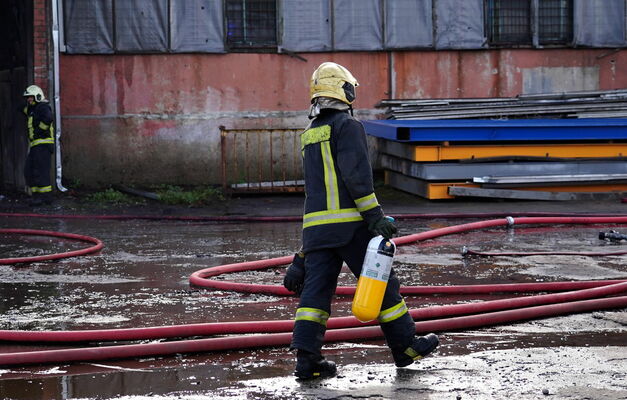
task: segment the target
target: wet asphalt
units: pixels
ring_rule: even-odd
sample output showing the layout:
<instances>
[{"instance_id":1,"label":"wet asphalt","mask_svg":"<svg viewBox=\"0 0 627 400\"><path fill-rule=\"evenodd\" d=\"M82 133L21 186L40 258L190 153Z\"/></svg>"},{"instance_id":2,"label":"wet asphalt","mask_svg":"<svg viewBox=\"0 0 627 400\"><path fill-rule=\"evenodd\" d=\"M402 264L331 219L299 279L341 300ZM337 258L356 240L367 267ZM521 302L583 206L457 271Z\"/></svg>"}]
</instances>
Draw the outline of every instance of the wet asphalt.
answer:
<instances>
[{"instance_id":1,"label":"wet asphalt","mask_svg":"<svg viewBox=\"0 0 627 400\"><path fill-rule=\"evenodd\" d=\"M539 399L627 399L627 309L590 312L466 330L438 332L442 344L435 353L408 368L396 369L383 340L360 340L325 344L324 354L339 365L338 377L320 381L298 382L293 377L293 354L285 347L101 361L0 368L0 399L331 399ZM290 255L299 247L300 225L299 221L258 223L125 219L98 219L99 215L201 216L208 215L247 216L299 216L302 209L302 195L237 197L213 207L183 208L150 203L142 206L100 206L61 196L54 206L33 210L9 197L0 202L0 212L93 216L79 219L35 216L0 216L1 228L43 229L98 237L106 245L100 253L50 262L0 266L0 330L66 330L123 328L211 322L291 319L298 303L298 298L219 291L189 286L188 278L194 271L213 266ZM479 251L627 251L627 242L612 244L598 239L598 231L614 229L627 233L627 226L549 226L543 225L473 231L399 247L394 265L404 285L446 285L604 279L627 279L627 256L586 257L545 255L528 257L464 258L459 250L464 246ZM397 219L400 236L488 218L458 217L463 213L571 213L627 215L627 205L616 198L582 202L461 201L431 202L400 193L386 193L379 198L388 214L439 214L431 218ZM39 236L0 235L0 257L20 257L78 249L85 244ZM512 294L407 296L406 301L411 308L472 302L517 296ZM228 275L225 279L241 282L281 284L282 267ZM1 353L78 346L0 342ZM332 316L350 315L350 298L337 296ZM355 281L343 271L339 283L351 285Z\"/></svg>"}]
</instances>

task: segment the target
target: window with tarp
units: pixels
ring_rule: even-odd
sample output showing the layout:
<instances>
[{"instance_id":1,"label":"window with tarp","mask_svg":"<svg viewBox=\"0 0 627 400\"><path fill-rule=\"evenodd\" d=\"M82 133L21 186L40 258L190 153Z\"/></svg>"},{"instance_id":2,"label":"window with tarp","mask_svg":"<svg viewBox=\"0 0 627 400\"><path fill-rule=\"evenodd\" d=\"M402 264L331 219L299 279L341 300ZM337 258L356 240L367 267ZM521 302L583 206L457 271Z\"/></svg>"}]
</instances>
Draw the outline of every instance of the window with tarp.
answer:
<instances>
[{"instance_id":1,"label":"window with tarp","mask_svg":"<svg viewBox=\"0 0 627 400\"><path fill-rule=\"evenodd\" d=\"M224 26L223 23L223 5L222 1L209 0L187 0L183 1L171 1L171 28L170 49L174 52L225 52L223 37Z\"/></svg>"},{"instance_id":2,"label":"window with tarp","mask_svg":"<svg viewBox=\"0 0 627 400\"><path fill-rule=\"evenodd\" d=\"M285 50L293 52L303 52L326 51L332 50L331 24L331 17L330 2L327 0L292 0L281 2L281 36L280 51Z\"/></svg>"},{"instance_id":3,"label":"window with tarp","mask_svg":"<svg viewBox=\"0 0 627 400\"><path fill-rule=\"evenodd\" d=\"M117 51L128 52L165 52L168 48L168 0L114 0L114 7L115 39L115 47Z\"/></svg>"},{"instance_id":4,"label":"window with tarp","mask_svg":"<svg viewBox=\"0 0 627 400\"><path fill-rule=\"evenodd\" d=\"M483 0L466 0L462 1L454 0L435 0L435 28L436 32L435 43L436 49L476 49L484 47L486 43L483 20Z\"/></svg>"},{"instance_id":5,"label":"window with tarp","mask_svg":"<svg viewBox=\"0 0 627 400\"><path fill-rule=\"evenodd\" d=\"M432 0L417 1L413 0L384 0L385 28L384 48L392 49L428 48L433 47Z\"/></svg>"},{"instance_id":6,"label":"window with tarp","mask_svg":"<svg viewBox=\"0 0 627 400\"><path fill-rule=\"evenodd\" d=\"M383 50L383 35L381 1L377 0L333 0L333 36L334 50Z\"/></svg>"},{"instance_id":7,"label":"window with tarp","mask_svg":"<svg viewBox=\"0 0 627 400\"><path fill-rule=\"evenodd\" d=\"M574 21L575 26L574 43L578 45L596 47L625 47L627 44L625 26L627 18L625 0L575 0Z\"/></svg>"},{"instance_id":8,"label":"window with tarp","mask_svg":"<svg viewBox=\"0 0 627 400\"><path fill-rule=\"evenodd\" d=\"M65 0L63 9L64 11L64 33L66 49L67 53L84 53L105 54L114 52L113 33L113 5L111 0L94 0L87 2L83 0Z\"/></svg>"},{"instance_id":9,"label":"window with tarp","mask_svg":"<svg viewBox=\"0 0 627 400\"><path fill-rule=\"evenodd\" d=\"M178 52L221 53L227 51L277 51L296 52L396 50L426 48L445 49L478 49L490 47L549 46L627 47L627 18L625 0L297 0L62 0L65 51L69 53L106 54L119 52L132 53L157 53Z\"/></svg>"}]
</instances>

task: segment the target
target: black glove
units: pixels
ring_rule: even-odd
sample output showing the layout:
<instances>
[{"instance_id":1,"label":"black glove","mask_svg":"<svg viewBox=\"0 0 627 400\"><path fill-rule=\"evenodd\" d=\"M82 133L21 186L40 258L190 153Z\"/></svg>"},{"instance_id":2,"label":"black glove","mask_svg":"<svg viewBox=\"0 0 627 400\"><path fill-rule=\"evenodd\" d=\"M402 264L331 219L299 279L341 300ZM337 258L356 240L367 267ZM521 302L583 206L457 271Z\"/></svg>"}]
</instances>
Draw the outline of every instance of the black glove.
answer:
<instances>
[{"instance_id":1,"label":"black glove","mask_svg":"<svg viewBox=\"0 0 627 400\"><path fill-rule=\"evenodd\" d=\"M387 239L391 239L396 232L397 234L397 228L392 221L394 221L390 218L384 216L379 219L371 222L370 222L368 226L369 231L376 235L380 235Z\"/></svg>"},{"instance_id":2,"label":"black glove","mask_svg":"<svg viewBox=\"0 0 627 400\"><path fill-rule=\"evenodd\" d=\"M301 293L304 285L305 275L305 256L301 251L295 254L291 265L287 268L285 276L284 275L283 285L287 290L296 293L298 296Z\"/></svg>"}]
</instances>

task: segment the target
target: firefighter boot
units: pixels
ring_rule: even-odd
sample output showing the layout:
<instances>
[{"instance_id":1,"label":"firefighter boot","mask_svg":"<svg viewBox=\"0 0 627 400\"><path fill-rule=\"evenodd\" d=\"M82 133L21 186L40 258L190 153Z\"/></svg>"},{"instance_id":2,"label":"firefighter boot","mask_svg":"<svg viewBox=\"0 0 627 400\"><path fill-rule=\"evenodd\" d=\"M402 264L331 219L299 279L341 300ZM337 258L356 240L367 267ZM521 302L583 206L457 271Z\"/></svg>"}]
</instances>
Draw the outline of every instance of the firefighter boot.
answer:
<instances>
[{"instance_id":1,"label":"firefighter boot","mask_svg":"<svg viewBox=\"0 0 627 400\"><path fill-rule=\"evenodd\" d=\"M435 334L431 333L427 335L419 337L414 337L410 345L404 349L393 350L392 353L395 363L397 367L403 367L407 366L429 354L439 345L439 339Z\"/></svg>"},{"instance_id":2,"label":"firefighter boot","mask_svg":"<svg viewBox=\"0 0 627 400\"><path fill-rule=\"evenodd\" d=\"M337 371L335 363L327 360L319 354L316 354L299 349L297 353L297 360L296 369L294 375L299 379L304 380L318 378L326 378L335 376Z\"/></svg>"}]
</instances>

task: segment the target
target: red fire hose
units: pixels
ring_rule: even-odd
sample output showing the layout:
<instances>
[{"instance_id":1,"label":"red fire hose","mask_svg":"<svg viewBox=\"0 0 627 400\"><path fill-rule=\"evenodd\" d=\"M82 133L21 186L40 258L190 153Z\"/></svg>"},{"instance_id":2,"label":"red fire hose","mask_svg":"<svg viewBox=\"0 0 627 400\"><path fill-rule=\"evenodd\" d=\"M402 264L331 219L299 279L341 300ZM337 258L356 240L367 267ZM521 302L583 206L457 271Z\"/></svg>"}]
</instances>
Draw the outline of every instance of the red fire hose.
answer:
<instances>
[{"instance_id":1,"label":"red fire hose","mask_svg":"<svg viewBox=\"0 0 627 400\"><path fill-rule=\"evenodd\" d=\"M157 343L0 354L0 365L18 365L164 355L183 353L285 345L291 341L292 321L260 321L256 322L201 324L165 327L66 332L40 332L0 331L0 340L37 341L66 341L133 340L150 338L177 337L235 333L286 332ZM456 305L429 307L410 311L413 319L442 318L437 320L416 322L417 332L450 330L484 326L578 312L627 307L627 296L600 298L627 292L627 281L563 282L501 285L473 285L442 287L425 287L403 288L404 293L485 293L509 291L572 291L565 293L551 294ZM492 220L443 228L395 239L396 244L400 245L450 234L509 224L627 224L627 217L544 217ZM190 278L190 283L199 286L260 293L289 294L286 290L279 286L243 284L206 279L225 273L266 268L286 264L291 261L291 256L215 267L195 272ZM364 326L351 317L329 319L325 341L336 341L375 338L382 336L379 326ZM338 288L338 294L352 294L352 288ZM441 317L471 313L483 314L448 318Z\"/></svg>"},{"instance_id":2,"label":"red fire hose","mask_svg":"<svg viewBox=\"0 0 627 400\"><path fill-rule=\"evenodd\" d=\"M0 234L14 234L25 235L48 236L68 239L91 243L93 243L93 246L78 250L46 255L38 256L14 258L8 258L0 259L0 265L37 262L46 261L79 256L93 253L103 249L103 244L99 239L88 236L75 234L40 230L24 229L0 229Z\"/></svg>"}]
</instances>

